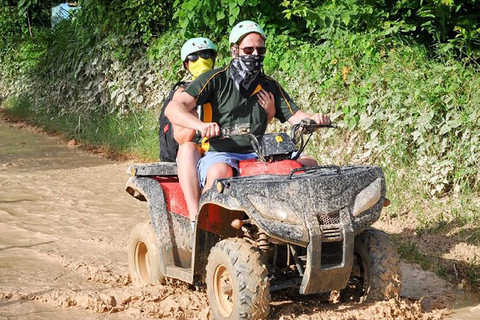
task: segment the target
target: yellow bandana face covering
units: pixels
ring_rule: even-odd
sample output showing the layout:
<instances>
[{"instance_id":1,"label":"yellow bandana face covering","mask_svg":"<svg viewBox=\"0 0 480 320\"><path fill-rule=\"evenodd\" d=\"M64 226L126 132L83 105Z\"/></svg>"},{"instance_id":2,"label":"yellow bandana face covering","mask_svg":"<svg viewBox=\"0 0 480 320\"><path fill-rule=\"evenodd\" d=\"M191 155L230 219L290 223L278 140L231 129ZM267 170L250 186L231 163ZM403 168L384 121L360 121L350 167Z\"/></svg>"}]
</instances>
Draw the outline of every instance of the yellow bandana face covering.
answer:
<instances>
[{"instance_id":1,"label":"yellow bandana face covering","mask_svg":"<svg viewBox=\"0 0 480 320\"><path fill-rule=\"evenodd\" d=\"M199 75L207 71L212 70L213 66L213 60L211 59L204 59L200 57L199 57L197 61L193 62L189 62L189 64L188 68L190 72L192 75L193 79L197 78Z\"/></svg>"}]
</instances>

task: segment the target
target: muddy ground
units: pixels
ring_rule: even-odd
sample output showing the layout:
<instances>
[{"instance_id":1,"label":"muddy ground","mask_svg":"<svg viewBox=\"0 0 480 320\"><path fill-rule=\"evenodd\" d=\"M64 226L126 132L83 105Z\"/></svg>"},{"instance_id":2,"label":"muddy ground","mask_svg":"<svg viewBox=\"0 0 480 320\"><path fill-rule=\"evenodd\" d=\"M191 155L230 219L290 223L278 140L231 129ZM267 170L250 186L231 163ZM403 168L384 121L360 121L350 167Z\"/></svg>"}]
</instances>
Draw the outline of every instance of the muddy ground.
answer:
<instances>
[{"instance_id":1,"label":"muddy ground","mask_svg":"<svg viewBox=\"0 0 480 320\"><path fill-rule=\"evenodd\" d=\"M175 281L166 286L133 287L128 274L127 243L130 231L137 223L146 219L148 214L145 204L135 200L124 191L129 162L117 162L87 152L72 143L68 144L55 137L47 136L36 129L20 124L5 123L3 119L0 123L0 319L147 319L209 319L210 315L205 292ZM323 295L300 296L292 292L272 293L272 311L268 319L480 319L480 302L468 293L413 264L403 264L403 286L401 299L371 304L339 304ZM394 222L381 223L377 226L391 233L399 233L403 226Z\"/></svg>"}]
</instances>

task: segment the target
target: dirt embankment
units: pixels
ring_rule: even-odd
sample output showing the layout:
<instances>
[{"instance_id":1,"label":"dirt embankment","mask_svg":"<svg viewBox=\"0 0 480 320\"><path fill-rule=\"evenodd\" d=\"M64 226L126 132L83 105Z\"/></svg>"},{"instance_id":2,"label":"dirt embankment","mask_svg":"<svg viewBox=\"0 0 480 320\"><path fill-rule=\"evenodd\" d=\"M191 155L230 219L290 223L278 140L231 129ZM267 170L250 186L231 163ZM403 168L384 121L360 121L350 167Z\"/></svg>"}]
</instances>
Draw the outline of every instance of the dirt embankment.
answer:
<instances>
[{"instance_id":1,"label":"dirt embankment","mask_svg":"<svg viewBox=\"0 0 480 320\"><path fill-rule=\"evenodd\" d=\"M210 315L205 292L175 281L163 286L133 287L128 274L127 257L127 242L130 231L136 224L148 217L146 205L130 197L124 190L128 163L111 161L85 152L58 139L0 121L0 319L127 319L150 318L173 319L209 319ZM468 299L452 285L415 265L404 264L402 298L398 301L393 300L371 304L340 304L323 295L300 296L292 292L273 293L271 319L443 319L457 302L465 303L469 308L464 319L472 315L479 320L480 310L473 308L479 302ZM393 222L385 228L391 233L395 227Z\"/></svg>"}]
</instances>

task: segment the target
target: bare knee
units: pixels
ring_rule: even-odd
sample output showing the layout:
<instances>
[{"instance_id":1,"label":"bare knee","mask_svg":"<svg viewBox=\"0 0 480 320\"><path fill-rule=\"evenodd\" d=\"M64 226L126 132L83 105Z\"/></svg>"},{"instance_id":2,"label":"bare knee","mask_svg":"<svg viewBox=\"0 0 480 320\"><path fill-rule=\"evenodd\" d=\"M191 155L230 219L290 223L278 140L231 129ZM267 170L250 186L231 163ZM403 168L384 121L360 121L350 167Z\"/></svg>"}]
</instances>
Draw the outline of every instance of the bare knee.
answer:
<instances>
[{"instance_id":1,"label":"bare knee","mask_svg":"<svg viewBox=\"0 0 480 320\"><path fill-rule=\"evenodd\" d=\"M201 157L201 153L199 149L197 144L192 142L187 142L181 145L180 145L178 150L177 161L179 165L186 163L192 163L196 165L196 164Z\"/></svg>"},{"instance_id":2,"label":"bare knee","mask_svg":"<svg viewBox=\"0 0 480 320\"><path fill-rule=\"evenodd\" d=\"M192 142L187 142L180 145L179 144L178 155L181 156L185 156L199 153L198 146L196 143Z\"/></svg>"},{"instance_id":3,"label":"bare knee","mask_svg":"<svg viewBox=\"0 0 480 320\"><path fill-rule=\"evenodd\" d=\"M210 189L216 179L220 179L224 178L233 177L233 171L232 167L227 164L223 163L219 163L212 165L208 171L204 190L206 190Z\"/></svg>"},{"instance_id":4,"label":"bare knee","mask_svg":"<svg viewBox=\"0 0 480 320\"><path fill-rule=\"evenodd\" d=\"M318 166L318 162L312 157L310 156L301 156L298 160L303 166L307 167L311 167Z\"/></svg>"}]
</instances>

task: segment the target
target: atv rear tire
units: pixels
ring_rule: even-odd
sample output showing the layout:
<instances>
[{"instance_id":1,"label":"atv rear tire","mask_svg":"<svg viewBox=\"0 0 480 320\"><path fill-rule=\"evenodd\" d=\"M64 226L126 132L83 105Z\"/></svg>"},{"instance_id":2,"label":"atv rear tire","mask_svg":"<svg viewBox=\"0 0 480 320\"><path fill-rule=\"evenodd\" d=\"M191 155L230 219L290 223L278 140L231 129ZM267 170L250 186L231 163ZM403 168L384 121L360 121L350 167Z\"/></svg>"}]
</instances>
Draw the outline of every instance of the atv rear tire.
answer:
<instances>
[{"instance_id":1,"label":"atv rear tire","mask_svg":"<svg viewBox=\"0 0 480 320\"><path fill-rule=\"evenodd\" d=\"M219 242L212 248L210 252L206 269L206 278L207 294L213 318L217 320L230 320L243 319L247 320L262 319L266 319L269 312L270 293L269 282L267 271L262 262L259 250L247 241L242 239L227 239Z\"/></svg>"},{"instance_id":2,"label":"atv rear tire","mask_svg":"<svg viewBox=\"0 0 480 320\"><path fill-rule=\"evenodd\" d=\"M165 278L161 271L161 264L159 246L154 230L149 221L145 221L137 224L132 230L130 234L128 254L129 258L129 269L130 275L134 284L141 284L141 285L162 283Z\"/></svg>"},{"instance_id":3,"label":"atv rear tire","mask_svg":"<svg viewBox=\"0 0 480 320\"><path fill-rule=\"evenodd\" d=\"M340 298L342 302L353 301L359 302L381 300L387 300L393 298L398 298L401 290L401 271L399 263L399 257L395 249L389 239L388 235L381 231L373 228L369 228L356 236L354 248L354 263L349 282L346 288L340 291Z\"/></svg>"}]
</instances>

